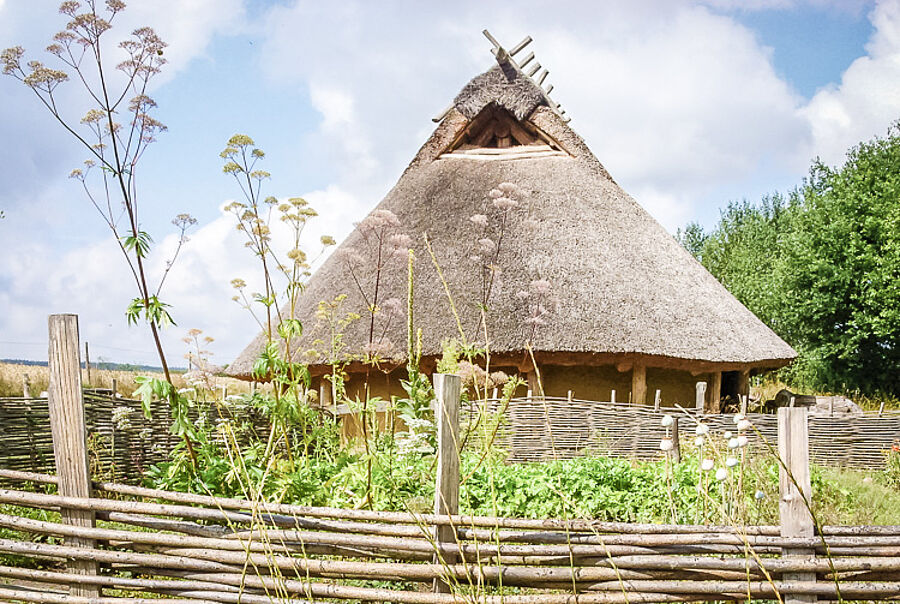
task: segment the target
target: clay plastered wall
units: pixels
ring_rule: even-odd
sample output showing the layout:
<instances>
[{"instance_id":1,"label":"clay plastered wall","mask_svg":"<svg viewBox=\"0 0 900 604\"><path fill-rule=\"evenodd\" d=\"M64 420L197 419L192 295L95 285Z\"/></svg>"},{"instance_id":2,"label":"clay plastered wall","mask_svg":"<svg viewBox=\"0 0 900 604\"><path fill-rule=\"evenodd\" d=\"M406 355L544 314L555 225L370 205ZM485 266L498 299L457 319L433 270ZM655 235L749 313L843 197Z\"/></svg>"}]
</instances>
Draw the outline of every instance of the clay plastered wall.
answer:
<instances>
[{"instance_id":1,"label":"clay plastered wall","mask_svg":"<svg viewBox=\"0 0 900 604\"><path fill-rule=\"evenodd\" d=\"M570 389L573 393L573 398L586 400L609 401L611 397L611 390L616 390L616 400L622 402L628 402L631 389L631 372L618 372L614 365L606 366L583 367L543 366L541 370L545 394L549 396L566 397Z\"/></svg>"}]
</instances>

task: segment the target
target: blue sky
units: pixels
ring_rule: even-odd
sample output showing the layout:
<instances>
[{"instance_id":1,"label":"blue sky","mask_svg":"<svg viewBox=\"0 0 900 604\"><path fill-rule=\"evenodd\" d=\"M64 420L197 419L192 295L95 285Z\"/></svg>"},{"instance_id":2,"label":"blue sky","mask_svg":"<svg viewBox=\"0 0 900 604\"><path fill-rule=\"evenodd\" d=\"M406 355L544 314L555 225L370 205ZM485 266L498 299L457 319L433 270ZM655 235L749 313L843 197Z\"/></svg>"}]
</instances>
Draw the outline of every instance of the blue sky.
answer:
<instances>
[{"instance_id":1,"label":"blue sky","mask_svg":"<svg viewBox=\"0 0 900 604\"><path fill-rule=\"evenodd\" d=\"M181 355L184 330L196 326L215 338L216 361L229 362L254 333L254 322L231 301L230 279L239 276L254 284L254 265L221 207L239 191L221 172L219 152L235 132L249 133L267 153L268 194L306 196L322 215L309 234L312 241L325 232L340 238L380 200L433 129L432 120L470 78L491 66L490 46L480 33L485 26L509 46L529 33L572 124L620 184L672 232L692 219L710 227L726 202L791 188L801 181L813 156L838 164L849 146L883 132L900 116L900 1L666 0L555 3L551 13L542 2L463 1L452 5L422 2L307 2L299 0L132 0L118 31L149 23L169 43L167 67L152 93L159 106L157 117L170 128L146 154L141 175L144 227L153 234L162 253L171 247L169 220L179 212L191 212L200 222L162 297L172 303L179 326L165 334L171 357ZM153 354L145 330L126 327L123 310L133 293L128 275L104 226L68 175L84 156L17 81L0 77L0 208L7 216L0 223L0 357L44 358L47 313L77 312L94 354L110 360L152 362ZM51 3L0 0L0 47L21 44L35 54L64 23ZM84 113L74 94L66 99Z\"/></svg>"}]
</instances>

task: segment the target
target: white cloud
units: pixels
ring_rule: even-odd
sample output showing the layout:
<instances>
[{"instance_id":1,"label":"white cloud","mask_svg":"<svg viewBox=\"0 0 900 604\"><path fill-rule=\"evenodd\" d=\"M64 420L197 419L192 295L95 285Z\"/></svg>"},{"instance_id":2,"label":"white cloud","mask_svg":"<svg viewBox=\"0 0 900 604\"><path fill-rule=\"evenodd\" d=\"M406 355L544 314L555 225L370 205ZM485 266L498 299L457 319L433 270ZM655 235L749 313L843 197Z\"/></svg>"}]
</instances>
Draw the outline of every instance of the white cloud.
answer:
<instances>
[{"instance_id":1,"label":"white cloud","mask_svg":"<svg viewBox=\"0 0 900 604\"><path fill-rule=\"evenodd\" d=\"M46 315L70 311L79 315L82 339L90 342L95 356L156 364L149 332L143 325L125 329L124 309L136 293L134 281L114 241L108 240L73 249L60 256L45 244L27 243L24 239L15 243L20 253L0 255L0 305L5 311L0 317L0 333L3 341L25 343L21 345L0 345L0 358L21 356L40 358L43 354L42 342L46 334ZM244 246L244 235L236 230L233 216L223 213L218 218L196 230L190 237L168 277L160 299L170 304L178 326L163 331L163 341L171 365L183 365L184 344L180 341L187 329L196 327L217 340L213 348L219 352L214 362L227 363L245 346L257 327L251 316L230 299L235 293L229 282L236 277L244 278L250 290L261 291L262 278L257 259ZM337 186L303 195L323 216L312 221L304 235L304 247L311 257L318 253L320 236L325 233L344 238L352 227L348 212L359 205L356 199ZM177 238L169 235L156 246L147 273L157 279L177 246ZM283 254L291 243L289 230L277 219L273 224L273 245Z\"/></svg>"},{"instance_id":2,"label":"white cloud","mask_svg":"<svg viewBox=\"0 0 900 604\"><path fill-rule=\"evenodd\" d=\"M844 73L840 83L819 91L803 111L812 126L813 137L811 152L829 163L840 163L849 146L885 133L888 125L900 118L900 0L883 0L870 15L875 31L866 48L868 54L855 60Z\"/></svg>"},{"instance_id":3,"label":"white cloud","mask_svg":"<svg viewBox=\"0 0 900 604\"><path fill-rule=\"evenodd\" d=\"M550 68L555 97L573 118L572 124L611 172L630 192L665 191L667 209L657 215L671 230L680 224L672 221L695 214L697 201L723 183L738 183L757 176L762 161L795 161L794 149L808 147L809 127L798 110L802 101L773 70L768 49L762 47L751 32L728 17L715 15L705 7L682 2L605 2L602 10L590 3L572 5L565 11L546 11L541 3L524 1L514 8L494 4L487 24L499 40L511 46L527 32L533 36L539 61ZM313 104L323 117L315 148L328 150L333 164L348 167L340 182L364 198L379 198L392 184L435 125L428 120L446 106L468 79L491 66L490 44L479 34L486 22L483 3L461 2L450 15L429 5L349 3L331 11L302 1L273 9L268 15L262 65L272 79L307 84ZM318 24L299 39L295 32L312 21ZM651 211L664 206L654 202ZM663 193L651 193L657 201Z\"/></svg>"}]
</instances>

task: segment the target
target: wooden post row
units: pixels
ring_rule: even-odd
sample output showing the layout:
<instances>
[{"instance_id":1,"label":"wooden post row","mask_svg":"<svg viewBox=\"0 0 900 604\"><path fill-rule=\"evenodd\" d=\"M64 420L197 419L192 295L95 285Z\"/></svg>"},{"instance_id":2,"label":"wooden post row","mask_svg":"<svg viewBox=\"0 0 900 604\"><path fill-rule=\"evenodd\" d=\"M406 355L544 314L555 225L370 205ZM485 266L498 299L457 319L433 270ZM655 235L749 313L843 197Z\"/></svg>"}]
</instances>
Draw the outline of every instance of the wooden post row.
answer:
<instances>
[{"instance_id":1,"label":"wooden post row","mask_svg":"<svg viewBox=\"0 0 900 604\"><path fill-rule=\"evenodd\" d=\"M804 407L778 408L778 453L781 460L779 478L781 537L804 537L809 538L814 536L814 523L810 509L811 503L811 483L809 461L808 408ZM813 560L816 552L812 549L793 549L785 548L782 553L783 557L799 557ZM785 594L784 604L796 604L816 602L818 597L811 595ZM784 573L783 581L816 581L816 573Z\"/></svg>"},{"instance_id":2,"label":"wooden post row","mask_svg":"<svg viewBox=\"0 0 900 604\"><path fill-rule=\"evenodd\" d=\"M434 513L440 515L458 515L459 507L460 460L459 451L459 409L461 390L461 379L458 375L444 374L434 374L433 378L436 401L435 416L437 431L437 463ZM435 527L435 543L456 543L455 527L448 525ZM450 586L446 581L435 580L433 588L436 593L450 593ZM435 555L435 563L452 564L457 561L449 556Z\"/></svg>"},{"instance_id":3,"label":"wooden post row","mask_svg":"<svg viewBox=\"0 0 900 604\"><path fill-rule=\"evenodd\" d=\"M86 432L79 352L78 320L76 315L62 314L49 316L49 348L48 353L49 375L48 402L52 437L58 482L58 491L61 496L86 498L91 497L91 484L87 451ZM63 522L77 526L95 527L94 511L71 510L63 508L61 512ZM96 561L77 560L68 562L69 573L92 575L99 574ZM91 585L71 585L69 594L73 596L99 597L99 587ZM93 540L78 538L66 538L67 544L77 547L93 548Z\"/></svg>"}]
</instances>

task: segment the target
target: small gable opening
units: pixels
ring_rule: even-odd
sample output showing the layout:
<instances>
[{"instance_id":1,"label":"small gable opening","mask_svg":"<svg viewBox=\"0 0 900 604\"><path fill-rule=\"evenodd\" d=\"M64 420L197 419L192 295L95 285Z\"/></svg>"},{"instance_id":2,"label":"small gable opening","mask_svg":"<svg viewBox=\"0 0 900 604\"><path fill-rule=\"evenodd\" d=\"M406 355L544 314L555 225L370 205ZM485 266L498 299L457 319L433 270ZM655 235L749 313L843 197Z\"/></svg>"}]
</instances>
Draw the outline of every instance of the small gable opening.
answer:
<instances>
[{"instance_id":1,"label":"small gable opening","mask_svg":"<svg viewBox=\"0 0 900 604\"><path fill-rule=\"evenodd\" d=\"M530 147L535 150L539 148L562 153L562 149L554 140L527 121L518 121L508 110L491 103L477 115L457 137L444 153L482 149L507 149L515 147Z\"/></svg>"}]
</instances>

